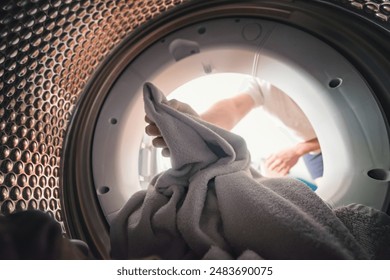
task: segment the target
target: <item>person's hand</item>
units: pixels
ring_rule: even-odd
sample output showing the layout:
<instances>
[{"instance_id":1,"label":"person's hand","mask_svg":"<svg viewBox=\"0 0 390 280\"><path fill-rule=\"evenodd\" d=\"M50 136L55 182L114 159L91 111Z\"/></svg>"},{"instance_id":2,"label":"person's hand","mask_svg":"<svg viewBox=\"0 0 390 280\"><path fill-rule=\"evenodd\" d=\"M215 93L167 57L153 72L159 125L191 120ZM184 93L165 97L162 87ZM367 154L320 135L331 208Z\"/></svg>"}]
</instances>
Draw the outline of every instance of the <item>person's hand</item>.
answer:
<instances>
[{"instance_id":1,"label":"person's hand","mask_svg":"<svg viewBox=\"0 0 390 280\"><path fill-rule=\"evenodd\" d=\"M162 155L166 157L170 157L170 152L166 143L162 136L160 131L156 124L150 120L150 118L146 115L144 120L148 123L145 129L146 134L150 136L155 137L152 141L153 146L157 148L162 148ZM199 117L199 116L193 108L189 105L185 103L179 101L175 99L171 99L173 100L166 101L165 105L166 104L171 107L183 113L190 115Z\"/></svg>"},{"instance_id":2,"label":"person's hand","mask_svg":"<svg viewBox=\"0 0 390 280\"><path fill-rule=\"evenodd\" d=\"M300 154L296 151L295 147L291 147L293 148L288 148L281 151L268 157L265 162L265 166L269 174L272 174L276 176L286 176L289 172L292 167L297 163L300 157Z\"/></svg>"}]
</instances>

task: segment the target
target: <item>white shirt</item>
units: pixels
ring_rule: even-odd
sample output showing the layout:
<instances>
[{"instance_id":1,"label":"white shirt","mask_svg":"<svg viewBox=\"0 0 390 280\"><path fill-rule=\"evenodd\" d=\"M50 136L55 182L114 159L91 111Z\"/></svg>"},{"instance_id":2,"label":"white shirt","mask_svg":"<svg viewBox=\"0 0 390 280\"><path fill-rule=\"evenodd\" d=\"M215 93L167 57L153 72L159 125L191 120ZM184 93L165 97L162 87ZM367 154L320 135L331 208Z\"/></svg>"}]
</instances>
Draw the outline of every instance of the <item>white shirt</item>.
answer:
<instances>
[{"instance_id":1,"label":"white shirt","mask_svg":"<svg viewBox=\"0 0 390 280\"><path fill-rule=\"evenodd\" d=\"M255 103L256 107L261 107L269 114L284 124L298 141L303 142L316 138L315 132L310 122L299 106L287 95L279 89L275 87L268 82L261 80L253 79L242 89L242 93L246 93L252 97Z\"/></svg>"}]
</instances>

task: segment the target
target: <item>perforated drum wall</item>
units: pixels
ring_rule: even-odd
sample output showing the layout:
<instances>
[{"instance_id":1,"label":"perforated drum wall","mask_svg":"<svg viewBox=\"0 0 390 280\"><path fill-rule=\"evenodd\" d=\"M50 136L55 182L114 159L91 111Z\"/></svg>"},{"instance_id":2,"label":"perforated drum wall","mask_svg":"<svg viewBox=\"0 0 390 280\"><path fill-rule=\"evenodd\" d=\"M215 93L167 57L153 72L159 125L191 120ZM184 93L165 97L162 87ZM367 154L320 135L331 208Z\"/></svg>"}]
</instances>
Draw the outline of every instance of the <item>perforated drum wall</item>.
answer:
<instances>
[{"instance_id":1,"label":"perforated drum wall","mask_svg":"<svg viewBox=\"0 0 390 280\"><path fill-rule=\"evenodd\" d=\"M63 221L61 209L59 183L60 161L64 136L75 105L88 80L100 63L121 40L135 28L156 15L183 1L162 0L152 1L70 1L13 0L0 2L0 124L0 203L1 213L7 214L28 209L38 209L47 212L59 221Z\"/></svg>"}]
</instances>

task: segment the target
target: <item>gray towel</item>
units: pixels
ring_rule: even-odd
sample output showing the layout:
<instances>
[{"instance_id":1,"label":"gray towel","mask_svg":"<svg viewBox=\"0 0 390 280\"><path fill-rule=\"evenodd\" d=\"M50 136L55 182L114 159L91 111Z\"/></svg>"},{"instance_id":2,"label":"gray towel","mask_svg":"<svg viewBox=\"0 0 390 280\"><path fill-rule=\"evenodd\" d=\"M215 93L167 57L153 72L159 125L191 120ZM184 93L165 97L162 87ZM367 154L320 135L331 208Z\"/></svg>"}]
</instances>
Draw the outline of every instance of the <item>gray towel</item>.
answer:
<instances>
[{"instance_id":1,"label":"gray towel","mask_svg":"<svg viewBox=\"0 0 390 280\"><path fill-rule=\"evenodd\" d=\"M333 211L339 219L344 223L359 243L366 251L371 259L390 259L390 218L387 214L367 206L359 204L352 204L344 207L337 208Z\"/></svg>"},{"instance_id":2,"label":"gray towel","mask_svg":"<svg viewBox=\"0 0 390 280\"><path fill-rule=\"evenodd\" d=\"M156 176L147 190L138 192L130 198L114 220L111 226L112 257L116 259L126 259L143 258L154 256L163 259L365 259L370 257L346 227L320 198L304 184L296 180L287 178L271 179L263 178L250 168L250 156L244 140L239 136L214 126L195 117L178 112L165 104L165 96L152 84L146 83L144 89L145 112L157 125L167 143L171 153L172 168Z\"/></svg>"}]
</instances>

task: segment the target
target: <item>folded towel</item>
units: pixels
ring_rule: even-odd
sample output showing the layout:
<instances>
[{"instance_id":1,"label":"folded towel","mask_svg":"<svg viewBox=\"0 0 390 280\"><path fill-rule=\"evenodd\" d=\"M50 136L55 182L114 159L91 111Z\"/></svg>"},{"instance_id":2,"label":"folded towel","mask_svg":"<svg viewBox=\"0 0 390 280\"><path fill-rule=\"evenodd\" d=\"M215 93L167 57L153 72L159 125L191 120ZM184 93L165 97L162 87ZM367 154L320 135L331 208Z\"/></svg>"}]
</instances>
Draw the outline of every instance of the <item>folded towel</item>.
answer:
<instances>
[{"instance_id":1,"label":"folded towel","mask_svg":"<svg viewBox=\"0 0 390 280\"><path fill-rule=\"evenodd\" d=\"M264 178L250 168L250 156L244 140L239 136L219 128L196 117L181 113L166 105L166 98L154 85L147 83L144 87L144 96L145 110L149 118L156 123L169 147L171 155L172 168L156 176L148 188L133 195L120 211L111 225L111 237L112 257L116 259L129 259L156 256L162 259L333 259L365 259L370 256L357 241L346 226L337 218L332 209L304 184L297 180L286 178L270 179Z\"/></svg>"}]
</instances>

